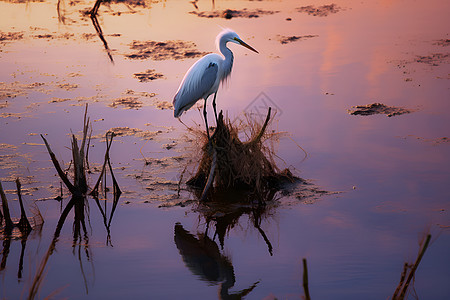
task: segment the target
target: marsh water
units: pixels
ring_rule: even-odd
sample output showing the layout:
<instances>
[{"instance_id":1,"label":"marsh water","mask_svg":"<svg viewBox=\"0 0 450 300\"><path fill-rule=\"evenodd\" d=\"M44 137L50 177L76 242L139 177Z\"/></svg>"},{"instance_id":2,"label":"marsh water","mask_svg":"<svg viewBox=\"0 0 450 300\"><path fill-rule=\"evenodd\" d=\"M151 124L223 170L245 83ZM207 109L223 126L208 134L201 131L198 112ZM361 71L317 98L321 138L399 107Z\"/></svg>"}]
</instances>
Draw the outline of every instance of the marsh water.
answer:
<instances>
[{"instance_id":1,"label":"marsh water","mask_svg":"<svg viewBox=\"0 0 450 300\"><path fill-rule=\"evenodd\" d=\"M16 232L11 236L2 232L2 258L0 274L0 298L5 299L28 298L41 264L45 264L35 298L71 299L301 299L304 295L302 258L307 260L309 291L312 299L388 299L395 293L405 262L413 264L426 234L433 236L416 272L408 296L423 299L449 299L450 295L450 30L450 2L442 0L394 1L224 1L220 0L112 1L101 3L96 19L88 15L95 2L82 1L0 1L0 177L13 218L21 216L14 181L20 179L27 213L30 218L39 210L45 222L24 239ZM194 107L181 117L186 126L173 117L171 102L185 71L203 54L215 51L214 38L224 28L233 28L242 39L259 51L259 55L237 45L230 46L235 56L232 78L218 92L217 105L231 120L243 118L244 113L264 117L268 106L277 111L269 129L281 133L273 143L277 165L306 180L309 184L276 193L262 211L239 201L240 193L223 193L220 203L203 205L184 183L200 160L196 138L186 127L203 129L201 109ZM92 130L89 148L89 185L94 186L106 152L105 133L111 130L116 133L110 151L111 164L122 193L114 210L110 176L102 184L109 188L97 202L88 196L86 210L86 234L74 241L73 212L69 215L56 241L53 236L61 213L71 194L63 188L40 134L46 138L65 169L71 167L71 134L80 135L86 102Z\"/></svg>"}]
</instances>

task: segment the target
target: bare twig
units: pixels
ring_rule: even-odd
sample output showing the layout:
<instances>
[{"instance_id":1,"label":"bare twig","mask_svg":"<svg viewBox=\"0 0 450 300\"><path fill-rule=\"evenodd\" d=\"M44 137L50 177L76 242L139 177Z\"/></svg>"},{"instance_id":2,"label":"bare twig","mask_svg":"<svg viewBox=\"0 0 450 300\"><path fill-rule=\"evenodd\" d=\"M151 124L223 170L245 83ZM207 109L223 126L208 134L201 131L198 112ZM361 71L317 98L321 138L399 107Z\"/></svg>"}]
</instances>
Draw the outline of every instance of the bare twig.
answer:
<instances>
[{"instance_id":1,"label":"bare twig","mask_svg":"<svg viewBox=\"0 0 450 300\"><path fill-rule=\"evenodd\" d=\"M261 139L264 134L269 121L270 121L271 113L271 107L269 107L265 122L264 123L260 131L256 137L249 142L250 143L258 143Z\"/></svg>"},{"instance_id":2,"label":"bare twig","mask_svg":"<svg viewBox=\"0 0 450 300\"><path fill-rule=\"evenodd\" d=\"M202 195L200 199L200 201L202 201L206 200L207 194L213 182L215 174L215 170L217 161L217 152L214 146L213 147L213 152L211 166L207 182L203 190Z\"/></svg>"}]
</instances>

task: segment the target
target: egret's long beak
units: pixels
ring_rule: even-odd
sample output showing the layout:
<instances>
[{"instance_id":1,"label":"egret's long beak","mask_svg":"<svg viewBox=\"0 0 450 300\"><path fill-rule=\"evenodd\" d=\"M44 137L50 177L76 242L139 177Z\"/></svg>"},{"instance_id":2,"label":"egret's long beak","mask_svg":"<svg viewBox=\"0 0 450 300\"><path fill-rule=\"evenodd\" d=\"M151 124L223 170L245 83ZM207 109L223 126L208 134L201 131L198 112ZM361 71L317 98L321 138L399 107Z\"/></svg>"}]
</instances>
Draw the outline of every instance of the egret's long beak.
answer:
<instances>
[{"instance_id":1,"label":"egret's long beak","mask_svg":"<svg viewBox=\"0 0 450 300\"><path fill-rule=\"evenodd\" d=\"M255 51L253 52L259 53L259 52L249 45L241 40L242 39L236 38L235 39L238 43L239 41L239 44L249 49L250 50Z\"/></svg>"}]
</instances>

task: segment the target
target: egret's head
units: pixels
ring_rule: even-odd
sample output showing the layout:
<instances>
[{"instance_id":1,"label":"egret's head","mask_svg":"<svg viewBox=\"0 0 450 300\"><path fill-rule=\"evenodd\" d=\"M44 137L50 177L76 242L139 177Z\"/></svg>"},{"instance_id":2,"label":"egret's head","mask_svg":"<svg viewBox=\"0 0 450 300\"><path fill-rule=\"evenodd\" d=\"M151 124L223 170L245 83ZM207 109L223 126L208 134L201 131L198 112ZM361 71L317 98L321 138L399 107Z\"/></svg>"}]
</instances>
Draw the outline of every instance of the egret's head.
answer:
<instances>
[{"instance_id":1,"label":"egret's head","mask_svg":"<svg viewBox=\"0 0 450 300\"><path fill-rule=\"evenodd\" d=\"M240 38L235 32L230 29L224 29L217 37L216 42L219 49L220 44L230 42L238 44L243 46L257 53L260 53L241 39Z\"/></svg>"}]
</instances>

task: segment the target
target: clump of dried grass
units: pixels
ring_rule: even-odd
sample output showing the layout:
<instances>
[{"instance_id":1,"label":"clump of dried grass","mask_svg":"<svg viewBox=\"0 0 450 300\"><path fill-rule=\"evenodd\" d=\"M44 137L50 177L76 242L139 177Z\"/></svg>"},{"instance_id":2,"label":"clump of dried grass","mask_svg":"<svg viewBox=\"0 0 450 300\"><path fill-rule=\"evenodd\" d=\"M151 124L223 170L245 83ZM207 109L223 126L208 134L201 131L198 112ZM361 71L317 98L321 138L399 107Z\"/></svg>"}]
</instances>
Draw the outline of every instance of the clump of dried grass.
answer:
<instances>
[{"instance_id":1,"label":"clump of dried grass","mask_svg":"<svg viewBox=\"0 0 450 300\"><path fill-rule=\"evenodd\" d=\"M294 182L298 179L287 169L280 171L275 162L274 145L279 141L280 133L267 130L271 117L270 107L267 116L264 122L248 116L236 126L227 117L224 121L222 113L219 114L217 126L209 142L202 133L203 142L201 159L196 174L186 182L190 186L204 189L201 198L205 199L209 187L214 183L215 189L241 189L260 194L273 189L280 189L287 183ZM242 141L240 137L246 137L247 141Z\"/></svg>"}]
</instances>

